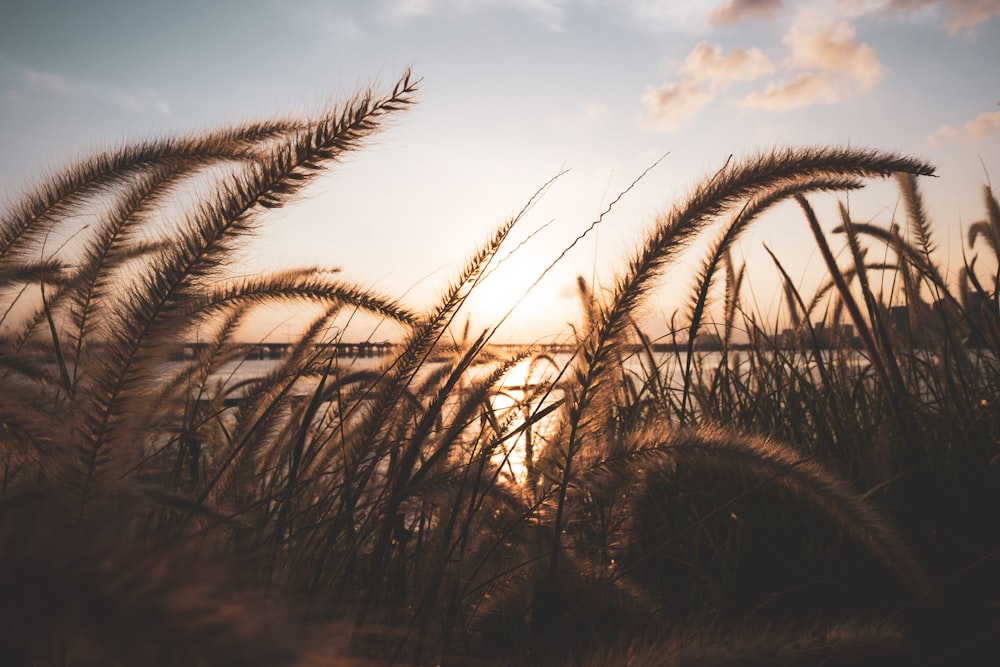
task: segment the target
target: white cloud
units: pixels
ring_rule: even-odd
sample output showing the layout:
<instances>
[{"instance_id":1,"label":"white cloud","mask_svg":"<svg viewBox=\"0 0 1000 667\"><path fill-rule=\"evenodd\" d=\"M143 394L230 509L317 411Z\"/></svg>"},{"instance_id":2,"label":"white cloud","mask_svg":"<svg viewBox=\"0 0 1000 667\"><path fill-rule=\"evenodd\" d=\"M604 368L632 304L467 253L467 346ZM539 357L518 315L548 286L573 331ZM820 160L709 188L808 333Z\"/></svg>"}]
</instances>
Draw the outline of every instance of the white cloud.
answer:
<instances>
[{"instance_id":1,"label":"white cloud","mask_svg":"<svg viewBox=\"0 0 1000 667\"><path fill-rule=\"evenodd\" d=\"M737 81L751 81L773 71L773 66L760 49L734 49L727 56L721 46L702 42L695 46L678 71L679 78L676 82L647 87L641 99L645 112L645 120L655 128L671 131L679 129L721 93Z\"/></svg>"},{"instance_id":2,"label":"white cloud","mask_svg":"<svg viewBox=\"0 0 1000 667\"><path fill-rule=\"evenodd\" d=\"M982 113L964 123L961 131L949 125L943 125L929 134L927 138L928 143L932 145L941 145L959 141L972 142L983 139L993 135L1000 135L1000 111Z\"/></svg>"},{"instance_id":3,"label":"white cloud","mask_svg":"<svg viewBox=\"0 0 1000 667\"><path fill-rule=\"evenodd\" d=\"M588 4L606 9L613 20L633 30L646 33L678 32L685 33L700 33L704 31L707 15L720 0L694 0L676 1L654 0L586 0Z\"/></svg>"},{"instance_id":4,"label":"white cloud","mask_svg":"<svg viewBox=\"0 0 1000 667\"><path fill-rule=\"evenodd\" d=\"M983 113L965 123L965 128L971 138L978 139L1000 132L1000 111Z\"/></svg>"},{"instance_id":5,"label":"white cloud","mask_svg":"<svg viewBox=\"0 0 1000 667\"><path fill-rule=\"evenodd\" d=\"M875 51L870 45L856 43L854 28L845 22L840 21L824 29L816 29L806 24L797 24L792 26L783 41L791 50L792 67L806 69L813 68L844 76L867 89L883 77L883 69L877 58Z\"/></svg>"},{"instance_id":6,"label":"white cloud","mask_svg":"<svg viewBox=\"0 0 1000 667\"><path fill-rule=\"evenodd\" d=\"M1000 15L1000 0L839 0L838 7L848 9L853 15L881 14L885 16L928 20L947 27L950 34L955 35L961 33L974 36L977 27Z\"/></svg>"},{"instance_id":7,"label":"white cloud","mask_svg":"<svg viewBox=\"0 0 1000 667\"><path fill-rule=\"evenodd\" d=\"M680 69L681 75L696 81L706 81L723 88L736 81L750 81L773 72L774 68L766 56L760 49L754 48L747 50L735 49L728 55L723 55L723 47L702 42L697 45L689 55Z\"/></svg>"},{"instance_id":8,"label":"white cloud","mask_svg":"<svg viewBox=\"0 0 1000 667\"><path fill-rule=\"evenodd\" d=\"M734 25L748 20L755 19L769 20L774 19L783 8L783 0L728 0L710 12L708 19L709 24L715 26Z\"/></svg>"},{"instance_id":9,"label":"white cloud","mask_svg":"<svg viewBox=\"0 0 1000 667\"><path fill-rule=\"evenodd\" d=\"M652 126L662 130L675 131L682 127L715 97L715 93L700 86L697 82L687 79L683 79L677 82L654 87L648 85L641 98L645 113L645 120Z\"/></svg>"},{"instance_id":10,"label":"white cloud","mask_svg":"<svg viewBox=\"0 0 1000 667\"><path fill-rule=\"evenodd\" d=\"M857 43L854 28L842 20L822 28L815 27L809 18L792 26L782 40L789 51L789 56L783 67L786 72L786 80L771 83L762 91L749 94L742 101L746 107L775 110L798 108L818 103L830 104L841 101L860 91L870 90L884 77L884 69L871 45Z\"/></svg>"},{"instance_id":11,"label":"white cloud","mask_svg":"<svg viewBox=\"0 0 1000 667\"><path fill-rule=\"evenodd\" d=\"M401 18L405 18L427 14L434 10L435 0L396 0L389 3L389 9Z\"/></svg>"},{"instance_id":12,"label":"white cloud","mask_svg":"<svg viewBox=\"0 0 1000 667\"><path fill-rule=\"evenodd\" d=\"M784 110L804 107L819 103L832 104L839 100L840 96L834 83L829 77L814 73L800 73L790 80L769 83L763 91L750 93L743 100L744 105L751 108L770 110Z\"/></svg>"},{"instance_id":13,"label":"white cloud","mask_svg":"<svg viewBox=\"0 0 1000 667\"><path fill-rule=\"evenodd\" d=\"M949 18L949 31L953 34L960 32L973 33L978 26L1000 16L1000 0L955 0L944 3L946 7L946 14Z\"/></svg>"},{"instance_id":14,"label":"white cloud","mask_svg":"<svg viewBox=\"0 0 1000 667\"><path fill-rule=\"evenodd\" d=\"M352 48L370 36L369 30L373 22L379 19L386 20L386 15L376 16L371 15L372 5L361 7L355 6L343 0L304 0L300 3L294 2L288 4L288 25L306 34L310 40L314 49L325 52L329 50L342 51Z\"/></svg>"},{"instance_id":15,"label":"white cloud","mask_svg":"<svg viewBox=\"0 0 1000 667\"><path fill-rule=\"evenodd\" d=\"M857 41L854 28L843 20L827 24L816 24L811 17L805 16L790 27L781 40L788 54L778 67L758 48L732 49L727 55L720 46L702 42L694 48L677 71L677 81L656 87L648 86L641 97L647 123L660 129L677 130L717 97L738 82L750 82L778 72L780 78L768 82L762 89L745 95L740 104L747 108L770 110L794 109L812 105L837 103L857 93L872 89L884 77L884 69L872 47Z\"/></svg>"},{"instance_id":16,"label":"white cloud","mask_svg":"<svg viewBox=\"0 0 1000 667\"><path fill-rule=\"evenodd\" d=\"M601 9L612 20L640 32L704 34L707 28L730 26L753 20L779 21L806 7L810 11L822 12L832 19L878 15L885 17L926 17L948 26L950 32L973 32L976 27L1000 15L1000 0L813 0L793 3L782 0L687 0L683 3L659 0L505 0L382 0L376 5L378 14L385 20L395 23L405 22L416 18L449 13L471 13L487 11L500 11L516 13L550 29L560 31L564 29L567 14L574 5Z\"/></svg>"},{"instance_id":17,"label":"white cloud","mask_svg":"<svg viewBox=\"0 0 1000 667\"><path fill-rule=\"evenodd\" d=\"M343 42L354 42L366 38L366 32L352 14L342 11L331 5L320 5L312 5L305 11L299 12L304 26L314 35L325 42L332 40Z\"/></svg>"},{"instance_id":18,"label":"white cloud","mask_svg":"<svg viewBox=\"0 0 1000 667\"><path fill-rule=\"evenodd\" d=\"M941 126L927 135L927 142L933 146L938 146L952 143L959 140L960 136L960 132L953 127L947 124Z\"/></svg>"},{"instance_id":19,"label":"white cloud","mask_svg":"<svg viewBox=\"0 0 1000 667\"><path fill-rule=\"evenodd\" d=\"M504 11L518 13L543 26L555 31L562 31L568 0L386 0L382 6L382 14L388 21L397 23L407 21L416 17L436 15L448 12L473 13L484 11Z\"/></svg>"},{"instance_id":20,"label":"white cloud","mask_svg":"<svg viewBox=\"0 0 1000 667\"><path fill-rule=\"evenodd\" d=\"M150 89L127 89L113 85L89 82L71 78L59 73L30 68L4 60L1 64L3 78L8 80L4 92L5 99L21 99L32 93L54 95L75 98L87 98L137 114L148 114L169 115L171 111L169 104L162 96Z\"/></svg>"},{"instance_id":21,"label":"white cloud","mask_svg":"<svg viewBox=\"0 0 1000 667\"><path fill-rule=\"evenodd\" d=\"M523 13L533 18L540 23L551 26L561 26L566 14L568 0L476 0L488 6L497 5L502 8L506 8Z\"/></svg>"}]
</instances>

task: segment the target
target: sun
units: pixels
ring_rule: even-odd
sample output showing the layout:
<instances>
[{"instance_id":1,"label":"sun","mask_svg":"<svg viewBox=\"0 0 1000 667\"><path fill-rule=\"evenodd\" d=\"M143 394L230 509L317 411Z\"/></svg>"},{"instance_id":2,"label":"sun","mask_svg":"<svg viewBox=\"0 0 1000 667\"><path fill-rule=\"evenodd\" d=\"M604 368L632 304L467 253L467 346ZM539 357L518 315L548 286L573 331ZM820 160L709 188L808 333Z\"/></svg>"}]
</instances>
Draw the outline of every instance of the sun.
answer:
<instances>
[{"instance_id":1,"label":"sun","mask_svg":"<svg viewBox=\"0 0 1000 667\"><path fill-rule=\"evenodd\" d=\"M473 324L479 327L492 327L504 323L504 328L521 336L537 337L559 329L565 321L566 300L559 297L559 291L553 287L560 275L559 271L545 272L552 259L546 260L538 253L526 248L520 248L486 271L482 280L472 291L467 306Z\"/></svg>"}]
</instances>

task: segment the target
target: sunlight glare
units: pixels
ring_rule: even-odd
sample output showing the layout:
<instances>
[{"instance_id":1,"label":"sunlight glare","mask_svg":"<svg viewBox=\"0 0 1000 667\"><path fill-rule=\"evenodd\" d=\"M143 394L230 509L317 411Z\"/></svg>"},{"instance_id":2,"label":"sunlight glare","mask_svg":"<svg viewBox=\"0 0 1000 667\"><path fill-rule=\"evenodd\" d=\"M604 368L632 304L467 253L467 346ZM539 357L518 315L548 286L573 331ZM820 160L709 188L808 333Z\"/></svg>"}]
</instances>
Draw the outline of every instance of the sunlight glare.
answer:
<instances>
[{"instance_id":1,"label":"sunlight glare","mask_svg":"<svg viewBox=\"0 0 1000 667\"><path fill-rule=\"evenodd\" d=\"M541 330L550 332L569 319L566 305L553 285L558 276L555 270L538 281L551 260L542 258L527 248L521 248L487 271L485 277L473 290L468 303L469 313L478 326L491 327L499 324L506 319L510 324L509 329L536 331ZM516 342L530 342L530 340L517 340Z\"/></svg>"},{"instance_id":2,"label":"sunlight glare","mask_svg":"<svg viewBox=\"0 0 1000 667\"><path fill-rule=\"evenodd\" d=\"M537 411L560 397L558 390L554 391L542 400L535 393L541 384L552 381L557 371L551 364L538 363L538 358L524 360L515 366L504 378L492 398L493 409L500 419L512 417L511 430L518 428ZM493 461L502 468L502 476L516 484L524 484L528 475L528 461L537 461L540 452L551 433L552 421L546 417L508 440L495 452ZM512 416L510 411L516 411Z\"/></svg>"}]
</instances>

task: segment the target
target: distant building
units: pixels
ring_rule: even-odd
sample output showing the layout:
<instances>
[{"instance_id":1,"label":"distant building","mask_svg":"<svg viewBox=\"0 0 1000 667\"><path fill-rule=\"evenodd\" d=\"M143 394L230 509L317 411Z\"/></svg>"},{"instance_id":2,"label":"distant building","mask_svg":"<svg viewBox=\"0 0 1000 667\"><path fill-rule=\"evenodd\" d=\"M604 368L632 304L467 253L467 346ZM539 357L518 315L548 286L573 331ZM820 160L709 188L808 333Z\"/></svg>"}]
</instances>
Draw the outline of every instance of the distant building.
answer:
<instances>
[{"instance_id":1,"label":"distant building","mask_svg":"<svg viewBox=\"0 0 1000 667\"><path fill-rule=\"evenodd\" d=\"M889 328L898 336L905 340L913 340L913 335L910 324L910 310L908 305L901 305L899 306L891 306L888 310L887 323Z\"/></svg>"},{"instance_id":2,"label":"distant building","mask_svg":"<svg viewBox=\"0 0 1000 667\"><path fill-rule=\"evenodd\" d=\"M819 347L824 348L829 348L831 344L830 334L826 327L826 323L822 321L813 323L813 328L815 339Z\"/></svg>"},{"instance_id":3,"label":"distant building","mask_svg":"<svg viewBox=\"0 0 1000 667\"><path fill-rule=\"evenodd\" d=\"M860 344L855 332L854 324L843 324L836 328L829 328L824 321L818 321L812 324L811 331L804 326L799 329L786 328L782 329L778 338L778 345L783 349L810 349L815 346L822 348L839 347L843 346L856 347Z\"/></svg>"},{"instance_id":4,"label":"distant building","mask_svg":"<svg viewBox=\"0 0 1000 667\"><path fill-rule=\"evenodd\" d=\"M723 342L721 337L717 334L713 333L703 332L696 337L694 348L700 350L717 351L723 349Z\"/></svg>"},{"instance_id":5,"label":"distant building","mask_svg":"<svg viewBox=\"0 0 1000 667\"><path fill-rule=\"evenodd\" d=\"M993 299L991 295L974 292L966 295L965 300L965 307L968 329L969 329L968 344L972 346L985 346L990 337L1000 335L1000 318Z\"/></svg>"},{"instance_id":6,"label":"distant building","mask_svg":"<svg viewBox=\"0 0 1000 667\"><path fill-rule=\"evenodd\" d=\"M795 330L790 328L782 329L778 343L781 349L795 349L798 345L798 336Z\"/></svg>"}]
</instances>

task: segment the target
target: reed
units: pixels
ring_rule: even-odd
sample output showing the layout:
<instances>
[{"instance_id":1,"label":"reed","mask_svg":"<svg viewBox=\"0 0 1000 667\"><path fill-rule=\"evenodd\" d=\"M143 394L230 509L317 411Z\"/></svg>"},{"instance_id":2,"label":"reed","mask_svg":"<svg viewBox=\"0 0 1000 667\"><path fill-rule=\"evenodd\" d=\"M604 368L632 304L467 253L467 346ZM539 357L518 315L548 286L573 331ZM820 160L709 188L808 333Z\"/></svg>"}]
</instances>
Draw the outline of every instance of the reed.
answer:
<instances>
[{"instance_id":1,"label":"reed","mask_svg":"<svg viewBox=\"0 0 1000 667\"><path fill-rule=\"evenodd\" d=\"M988 255L971 257L957 286L948 284L916 182L933 169L920 160L860 149L795 148L729 161L655 222L602 295L580 278L581 312L568 360L529 346L501 357L489 345L500 321L478 333L462 327L471 293L511 252L508 238L551 181L489 235L430 307L420 312L344 279L334 268L310 267L245 278L230 275L235 253L267 218L416 99L416 84L407 72L383 94L371 88L313 118L283 118L113 149L55 174L6 210L0 226L0 307L5 330L0 358L0 657L14 664L692 664L878 664L882 661L987 660L996 653L998 423L1000 313L993 269L1000 207L987 187L986 218L967 230L970 249L984 239ZM805 295L772 253L786 298L781 320L765 321L746 286L753 266L736 266L732 256L746 230L780 202L795 199L826 261L828 281ZM314 316L268 373L244 382L219 380L220 372L245 356L237 333L258 307L302 303ZM664 351L642 330L640 312L667 268L695 239L715 234ZM807 199L860 188L868 178L896 176L908 225L857 223L845 205L829 235ZM356 370L337 356L335 323L358 312L397 323L403 334L393 354L377 367ZM203 344L188 358L167 362L168 354L197 331ZM695 338L717 325L719 352L701 350ZM713 323L713 285L723 273L722 322ZM527 366L530 387L505 387L504 376ZM908 304L906 329L891 303ZM834 239L846 242L845 258L835 260ZM95 220L86 230L73 228L77 215ZM179 195L194 195L193 206L178 208ZM851 323L861 342L842 334ZM775 334L787 320L791 337Z\"/></svg>"}]
</instances>

